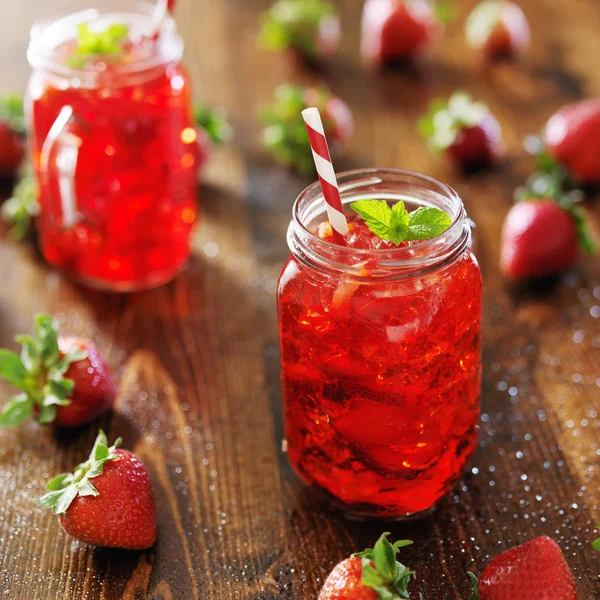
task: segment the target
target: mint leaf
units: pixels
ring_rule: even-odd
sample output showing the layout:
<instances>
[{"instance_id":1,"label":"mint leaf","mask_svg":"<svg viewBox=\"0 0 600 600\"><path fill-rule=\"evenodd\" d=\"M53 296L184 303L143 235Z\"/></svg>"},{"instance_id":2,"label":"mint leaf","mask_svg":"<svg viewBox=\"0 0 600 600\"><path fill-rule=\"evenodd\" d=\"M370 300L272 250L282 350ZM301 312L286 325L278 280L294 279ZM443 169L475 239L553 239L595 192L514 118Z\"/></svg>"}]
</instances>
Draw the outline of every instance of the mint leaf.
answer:
<instances>
[{"instance_id":1,"label":"mint leaf","mask_svg":"<svg viewBox=\"0 0 600 600\"><path fill-rule=\"evenodd\" d=\"M17 354L7 349L0 349L0 377L12 385L19 387L24 381L27 375L27 371Z\"/></svg>"},{"instance_id":2,"label":"mint leaf","mask_svg":"<svg viewBox=\"0 0 600 600\"><path fill-rule=\"evenodd\" d=\"M26 133L26 122L25 118L23 97L18 94L11 94L4 96L0 96L0 119L9 123L12 129L18 133L25 135Z\"/></svg>"},{"instance_id":3,"label":"mint leaf","mask_svg":"<svg viewBox=\"0 0 600 600\"><path fill-rule=\"evenodd\" d=\"M404 239L411 240L423 240L435 237L443 233L452 224L452 220L446 212L434 207L420 207L415 211L410 214L410 221L407 235Z\"/></svg>"},{"instance_id":4,"label":"mint leaf","mask_svg":"<svg viewBox=\"0 0 600 600\"><path fill-rule=\"evenodd\" d=\"M224 108L220 107L211 108L202 104L196 104L194 107L194 120L198 126L202 127L207 133L213 143L218 145L230 140L233 133L233 129L227 119L227 114Z\"/></svg>"},{"instance_id":5,"label":"mint leaf","mask_svg":"<svg viewBox=\"0 0 600 600\"><path fill-rule=\"evenodd\" d=\"M454 5L447 2L438 0L435 5L435 12L438 19L442 24L446 25L452 23L456 18L456 9Z\"/></svg>"},{"instance_id":6,"label":"mint leaf","mask_svg":"<svg viewBox=\"0 0 600 600\"><path fill-rule=\"evenodd\" d=\"M2 206L0 213L2 219L12 225L11 234L18 240L23 239L29 230L33 220L39 213L39 206L37 200L37 183L30 163L26 161L20 172L20 179L12 190L12 195Z\"/></svg>"},{"instance_id":7,"label":"mint leaf","mask_svg":"<svg viewBox=\"0 0 600 600\"><path fill-rule=\"evenodd\" d=\"M119 56L123 51L123 46L121 42L128 38L129 30L128 26L121 24L115 24L111 25L102 31L95 31L86 23L82 23L78 27L77 45L67 61L69 65L75 68L83 67L89 59L95 56Z\"/></svg>"},{"instance_id":8,"label":"mint leaf","mask_svg":"<svg viewBox=\"0 0 600 600\"><path fill-rule=\"evenodd\" d=\"M388 240L391 232L391 227L392 211L386 201L380 200L360 200L349 204L350 207L362 218L373 233L382 239Z\"/></svg>"},{"instance_id":9,"label":"mint leaf","mask_svg":"<svg viewBox=\"0 0 600 600\"><path fill-rule=\"evenodd\" d=\"M592 544L593 549L600 552L600 538L597 538ZM596 527L599 529L600 529L600 522Z\"/></svg>"}]
</instances>

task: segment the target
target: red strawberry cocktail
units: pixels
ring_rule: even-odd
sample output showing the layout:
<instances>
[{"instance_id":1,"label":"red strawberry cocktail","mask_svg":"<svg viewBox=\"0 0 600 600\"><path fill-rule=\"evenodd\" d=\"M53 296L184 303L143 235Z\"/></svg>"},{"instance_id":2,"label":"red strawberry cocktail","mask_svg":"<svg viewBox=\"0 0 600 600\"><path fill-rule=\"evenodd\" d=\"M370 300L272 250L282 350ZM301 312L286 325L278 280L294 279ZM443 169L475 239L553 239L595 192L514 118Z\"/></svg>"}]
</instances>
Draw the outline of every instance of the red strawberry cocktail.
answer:
<instances>
[{"instance_id":1,"label":"red strawberry cocktail","mask_svg":"<svg viewBox=\"0 0 600 600\"><path fill-rule=\"evenodd\" d=\"M431 239L402 241L399 245L378 238L357 216L350 218L345 248L331 243L318 184L309 187L297 200L287 237L292 253L281 274L278 295L282 373L287 451L290 463L303 480L325 492L332 502L353 514L391 518L416 514L431 508L459 477L476 445L480 387L481 273L469 248L470 230L460 198L449 188L429 178L394 170L367 170L342 174L339 178L344 204L367 198L387 201L390 206L402 200L409 214L406 223L419 207L436 207L447 212L449 228Z\"/></svg>"},{"instance_id":2,"label":"red strawberry cocktail","mask_svg":"<svg viewBox=\"0 0 600 600\"><path fill-rule=\"evenodd\" d=\"M172 278L189 256L189 236L196 217L196 135L192 121L189 82L181 63L182 43L172 19L166 18L159 39L150 39L152 5L145 5L145 13L101 13L90 9L35 28L28 54L33 69L27 100L32 156L37 174L41 212L38 223L42 249L47 260L77 278L101 287L124 290L156 286Z\"/></svg>"}]
</instances>

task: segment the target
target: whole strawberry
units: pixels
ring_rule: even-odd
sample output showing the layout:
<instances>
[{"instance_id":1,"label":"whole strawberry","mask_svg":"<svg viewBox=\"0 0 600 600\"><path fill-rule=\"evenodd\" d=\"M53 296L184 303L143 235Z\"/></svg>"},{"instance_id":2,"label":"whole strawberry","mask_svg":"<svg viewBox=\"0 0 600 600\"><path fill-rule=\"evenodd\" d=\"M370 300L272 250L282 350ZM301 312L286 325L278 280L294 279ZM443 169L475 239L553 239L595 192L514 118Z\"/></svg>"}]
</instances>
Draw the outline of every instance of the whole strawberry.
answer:
<instances>
[{"instance_id":1,"label":"whole strawberry","mask_svg":"<svg viewBox=\"0 0 600 600\"><path fill-rule=\"evenodd\" d=\"M21 335L16 338L22 345L21 356L5 349L0 349L0 376L12 385L23 390L7 403L0 414L0 427L18 426L31 415L42 425L52 423L58 426L73 427L89 422L111 407L116 395L116 386L110 371L94 345L86 341L70 337L58 338L51 317L42 315L35 318L35 336Z\"/></svg>"},{"instance_id":2,"label":"whole strawberry","mask_svg":"<svg viewBox=\"0 0 600 600\"><path fill-rule=\"evenodd\" d=\"M363 7L361 26L361 55L365 64L375 67L402 60L418 58L428 53L440 38L445 28L436 10L436 4L431 0L366 0Z\"/></svg>"},{"instance_id":3,"label":"whole strawberry","mask_svg":"<svg viewBox=\"0 0 600 600\"><path fill-rule=\"evenodd\" d=\"M13 176L18 170L25 156L25 124L23 104L22 98L16 95L7 96L0 99L0 177Z\"/></svg>"},{"instance_id":4,"label":"whole strawberry","mask_svg":"<svg viewBox=\"0 0 600 600\"><path fill-rule=\"evenodd\" d=\"M471 13L466 23L466 38L470 46L479 50L489 57L509 56L524 53L530 45L531 35L529 24L525 15L520 7L515 3L505 0L483 0Z\"/></svg>"},{"instance_id":5,"label":"whole strawberry","mask_svg":"<svg viewBox=\"0 0 600 600\"><path fill-rule=\"evenodd\" d=\"M398 600L410 598L407 587L414 572L395 560L396 555L400 548L410 545L412 541L404 540L398 541L392 545L387 539L388 533L384 533L379 539L373 549L368 549L340 562L328 576L318 596L318 600Z\"/></svg>"},{"instance_id":6,"label":"whole strawberry","mask_svg":"<svg viewBox=\"0 0 600 600\"><path fill-rule=\"evenodd\" d=\"M484 570L477 585L477 579L471 574L476 587L470 600L578 600L574 576L569 568L557 543L549 537L543 536L504 552L490 562Z\"/></svg>"},{"instance_id":7,"label":"whole strawberry","mask_svg":"<svg viewBox=\"0 0 600 600\"><path fill-rule=\"evenodd\" d=\"M579 257L579 237L577 218L568 210L559 205L553 198L533 198L516 204L510 210L503 225L501 243L501 269L504 275L511 279L519 279L541 277L559 273L572 267Z\"/></svg>"},{"instance_id":8,"label":"whole strawberry","mask_svg":"<svg viewBox=\"0 0 600 600\"><path fill-rule=\"evenodd\" d=\"M301 112L307 107L316 106L321 114L325 131L331 150L335 151L344 145L352 133L353 121L351 113L345 102L325 89L307 88L289 85L282 85L277 88L275 103L270 107L262 112L261 117L266 126L262 134L264 146L271 151L276 160L282 165L293 168L302 175L313 175L315 170L311 149Z\"/></svg>"},{"instance_id":9,"label":"whole strawberry","mask_svg":"<svg viewBox=\"0 0 600 600\"><path fill-rule=\"evenodd\" d=\"M52 509L66 532L76 539L93 545L138 550L148 549L156 540L156 509L148 472L142 462L132 453L118 448L121 442L119 437L112 446L108 447L106 434L100 431L87 461L79 465L73 473L64 473L51 480L46 487L50 491L37 501L38 506Z\"/></svg>"},{"instance_id":10,"label":"whole strawberry","mask_svg":"<svg viewBox=\"0 0 600 600\"><path fill-rule=\"evenodd\" d=\"M501 159L505 151L501 127L485 104L472 101L469 95L463 92L455 92L447 103L439 100L432 102L429 113L419 121L419 130L434 152L444 152L459 166L466 171L493 166Z\"/></svg>"},{"instance_id":11,"label":"whole strawberry","mask_svg":"<svg viewBox=\"0 0 600 600\"><path fill-rule=\"evenodd\" d=\"M543 140L548 154L555 161L563 165L574 179L584 182L595 183L600 183L600 97L581 101L564 107L549 119L544 130Z\"/></svg>"},{"instance_id":12,"label":"whole strawberry","mask_svg":"<svg viewBox=\"0 0 600 600\"><path fill-rule=\"evenodd\" d=\"M340 21L333 5L329 2L322 0L278 0L262 17L262 28L260 34L260 43L268 50L278 52L290 49L311 60L323 58L335 52L339 44L340 36Z\"/></svg>"}]
</instances>

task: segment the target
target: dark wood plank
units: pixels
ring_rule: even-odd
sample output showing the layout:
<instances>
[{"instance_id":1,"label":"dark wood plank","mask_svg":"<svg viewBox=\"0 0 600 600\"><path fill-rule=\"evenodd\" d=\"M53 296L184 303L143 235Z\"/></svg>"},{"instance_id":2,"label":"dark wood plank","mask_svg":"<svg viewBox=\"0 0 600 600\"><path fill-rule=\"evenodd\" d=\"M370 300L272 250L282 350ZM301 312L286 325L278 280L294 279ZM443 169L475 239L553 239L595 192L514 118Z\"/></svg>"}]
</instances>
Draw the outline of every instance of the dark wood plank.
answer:
<instances>
[{"instance_id":1,"label":"dark wood plank","mask_svg":"<svg viewBox=\"0 0 600 600\"><path fill-rule=\"evenodd\" d=\"M270 0L199 2L180 0L178 15L197 96L228 107L238 133L232 146L218 151L201 187L202 221L194 240L194 260L176 281L158 290L125 296L102 294L74 286L45 266L33 248L0 238L0 346L11 346L13 334L29 328L32 313L43 311L59 315L65 332L92 337L120 375L120 397L114 414L81 431L56 434L29 424L0 436L0 591L12 599L58 598L97 599L314 599L327 572L337 560L372 542L384 528L415 541L404 560L419 572L415 589L436 600L468 598L467 570L477 570L502 549L544 533L557 538L577 576L582 600L598 598L597 557L590 548L594 524L600 520L598 463L600 419L599 371L600 323L592 307L600 305L600 262L591 258L547 289L512 289L498 273L499 233L513 191L533 166L520 147L524 135L538 130L558 105L600 91L600 80L594 67L599 51L600 6L593 0L576 2L522 0L533 25L535 43L528 61L485 69L463 43L461 23L475 0L460 3L459 22L451 26L432 61L411 72L367 73L360 67L357 48L361 1L339 1L345 32L342 50L321 73L304 70L281 57L263 53L256 45L257 16ZM259 150L256 111L271 100L275 86L284 81L327 83L351 104L357 129L339 169L360 165L395 166L426 172L456 186L477 224L478 254L485 280L483 409L480 446L468 473L431 517L417 522L390 525L348 522L297 481L280 450L282 433L274 291L279 270L287 254L285 234L293 200L307 182L277 168ZM142 456L151 473L159 507L159 540L152 550L139 554L92 548L69 540L52 517L31 504L48 476L69 468L85 458L99 425ZM413 125L429 99L461 87L488 102L501 121L510 152L510 162L500 172L468 179L458 177L442 160L430 157ZM29 23L52 8L40 0L8 6L2 25L1 91L23 88L28 74L24 54ZM10 389L0 386L1 399Z\"/></svg>"}]
</instances>

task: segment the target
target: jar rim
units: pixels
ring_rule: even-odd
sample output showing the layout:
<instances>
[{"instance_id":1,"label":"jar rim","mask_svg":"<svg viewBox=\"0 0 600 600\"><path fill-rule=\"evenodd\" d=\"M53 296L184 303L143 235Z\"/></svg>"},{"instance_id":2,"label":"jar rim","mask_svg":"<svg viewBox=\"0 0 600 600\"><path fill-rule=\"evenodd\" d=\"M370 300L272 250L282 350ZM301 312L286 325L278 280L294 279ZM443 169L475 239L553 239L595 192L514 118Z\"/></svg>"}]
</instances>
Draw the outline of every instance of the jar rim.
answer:
<instances>
[{"instance_id":1,"label":"jar rim","mask_svg":"<svg viewBox=\"0 0 600 600\"><path fill-rule=\"evenodd\" d=\"M325 213L325 206L319 182L315 182L302 191L294 203L292 220L288 233L288 243L293 254L322 269L334 269L361 276L361 268L356 268L363 262L376 263L378 268L370 273L370 279L375 271L382 275L419 272L441 264L464 251L470 243L471 231L462 200L454 189L430 176L405 170L386 168L366 168L342 172L337 175L340 192L344 205L358 197L348 198L362 188L374 188L378 186L403 185L409 190L425 192L433 199L437 198L452 218L452 224L442 234L430 239L417 241L409 246L387 249L360 249L343 246L322 239L311 230L308 216ZM375 192L368 195L361 193L359 197L381 197L381 193ZM407 191L405 196L412 201L416 196ZM401 194L389 193L386 197L392 198Z\"/></svg>"},{"instance_id":2,"label":"jar rim","mask_svg":"<svg viewBox=\"0 0 600 600\"><path fill-rule=\"evenodd\" d=\"M101 71L94 71L70 66L56 59L53 52L60 43L72 38L72 34L78 24L94 22L100 18L108 23L124 23L140 32L150 28L154 5L144 0L134 2L133 7L123 10L100 10L96 8L85 8L69 13L37 21L32 25L27 53L28 61L32 68L44 70L58 77L69 79L78 77L83 87L93 87L105 74ZM177 32L176 24L172 16L167 16L163 21L155 52L127 63L114 65L112 72L118 75L128 75L149 71L162 65L181 60L183 53L183 40Z\"/></svg>"}]
</instances>

